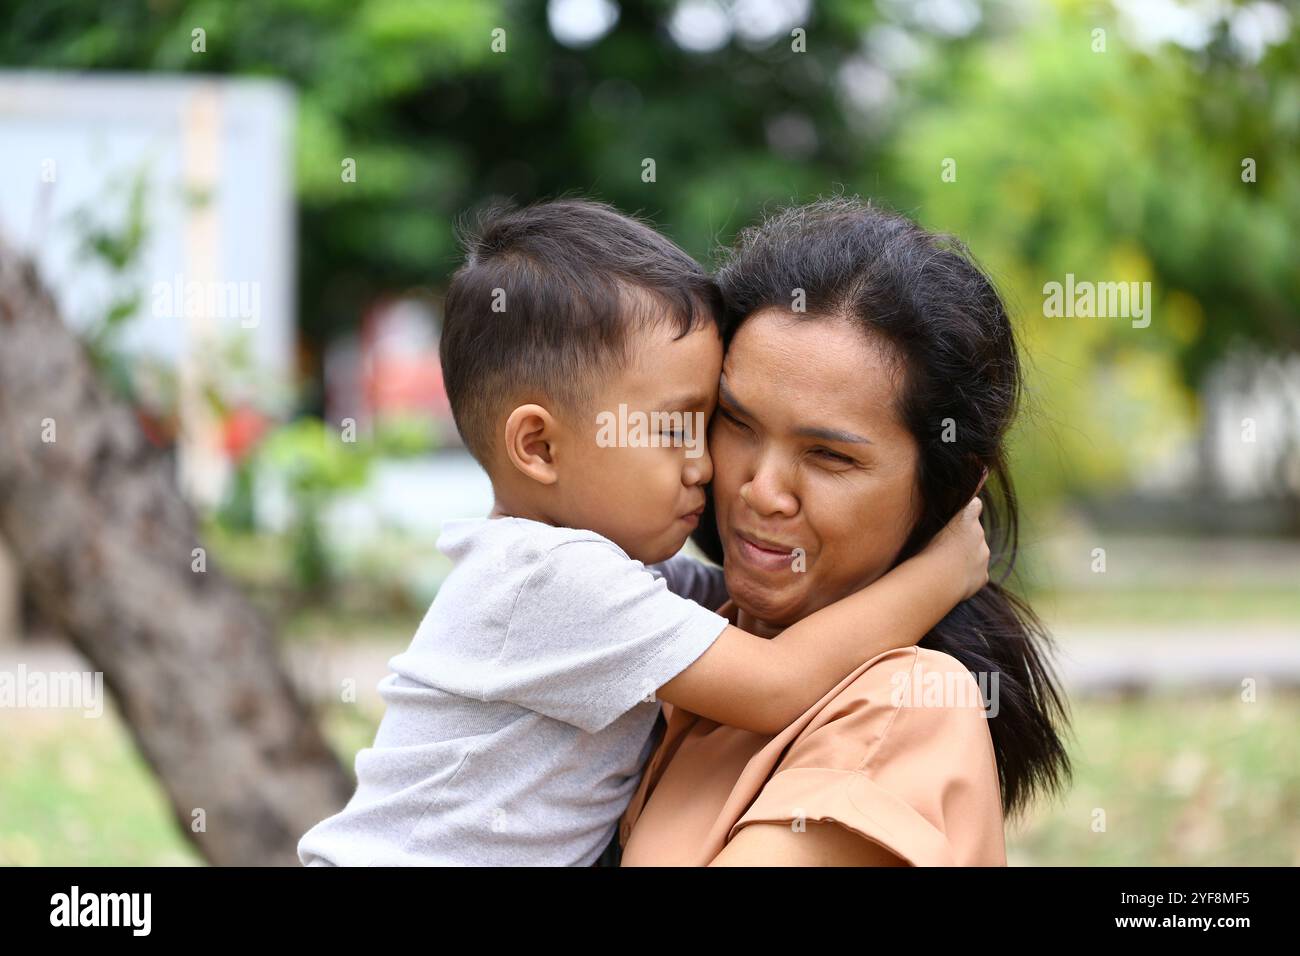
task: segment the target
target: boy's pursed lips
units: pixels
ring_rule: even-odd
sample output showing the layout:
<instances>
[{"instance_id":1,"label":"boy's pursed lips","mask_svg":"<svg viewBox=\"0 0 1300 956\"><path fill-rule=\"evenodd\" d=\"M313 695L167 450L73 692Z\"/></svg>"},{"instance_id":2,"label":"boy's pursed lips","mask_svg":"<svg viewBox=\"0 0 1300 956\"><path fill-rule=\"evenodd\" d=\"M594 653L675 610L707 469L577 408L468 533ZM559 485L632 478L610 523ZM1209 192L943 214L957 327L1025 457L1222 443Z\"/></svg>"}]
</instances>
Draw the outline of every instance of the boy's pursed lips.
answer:
<instances>
[{"instance_id":1,"label":"boy's pursed lips","mask_svg":"<svg viewBox=\"0 0 1300 956\"><path fill-rule=\"evenodd\" d=\"M697 525L706 506L703 502L698 507L691 511L679 516L679 520L683 520L693 526Z\"/></svg>"}]
</instances>

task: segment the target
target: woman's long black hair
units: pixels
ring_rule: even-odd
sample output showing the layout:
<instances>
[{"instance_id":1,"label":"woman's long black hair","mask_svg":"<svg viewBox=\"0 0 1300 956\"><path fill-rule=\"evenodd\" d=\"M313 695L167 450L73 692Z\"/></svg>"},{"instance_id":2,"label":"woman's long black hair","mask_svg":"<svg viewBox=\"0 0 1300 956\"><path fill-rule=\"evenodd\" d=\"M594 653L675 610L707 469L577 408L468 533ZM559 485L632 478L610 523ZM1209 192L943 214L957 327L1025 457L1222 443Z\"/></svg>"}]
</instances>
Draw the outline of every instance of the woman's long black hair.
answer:
<instances>
[{"instance_id":1,"label":"woman's long black hair","mask_svg":"<svg viewBox=\"0 0 1300 956\"><path fill-rule=\"evenodd\" d=\"M1072 766L1060 736L1070 717L1049 661L1050 637L1030 607L1006 586L1017 558L1018 508L1004 446L1022 394L1022 371L1011 323L998 290L959 240L927 232L909 219L852 199L834 198L783 210L741 233L716 276L724 298L724 338L729 343L739 325L761 308L776 307L789 311L802 294L807 318L837 316L857 323L865 333L887 339L903 361L904 383L898 411L919 447L918 482L923 511L894 563L916 554L973 495L986 467L990 476L982 492L984 521L992 554L989 584L957 606L921 641L921 646L949 653L975 674L997 674L998 712L989 720L1006 816L1016 816L1038 795L1054 794L1068 783ZM711 502L693 540L719 564L723 556Z\"/></svg>"}]
</instances>

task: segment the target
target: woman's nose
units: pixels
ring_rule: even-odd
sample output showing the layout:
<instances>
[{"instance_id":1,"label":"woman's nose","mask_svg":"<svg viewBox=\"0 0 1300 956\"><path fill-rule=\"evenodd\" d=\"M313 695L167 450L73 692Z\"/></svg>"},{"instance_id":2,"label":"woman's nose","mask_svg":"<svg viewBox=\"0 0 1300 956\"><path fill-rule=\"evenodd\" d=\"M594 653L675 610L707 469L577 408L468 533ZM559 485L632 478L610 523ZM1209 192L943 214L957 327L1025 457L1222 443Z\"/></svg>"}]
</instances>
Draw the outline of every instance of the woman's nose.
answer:
<instances>
[{"instance_id":1,"label":"woman's nose","mask_svg":"<svg viewBox=\"0 0 1300 956\"><path fill-rule=\"evenodd\" d=\"M760 462L752 478L740 487L740 498L756 514L792 516L798 512L798 500L790 488L787 471L776 462L764 457Z\"/></svg>"}]
</instances>

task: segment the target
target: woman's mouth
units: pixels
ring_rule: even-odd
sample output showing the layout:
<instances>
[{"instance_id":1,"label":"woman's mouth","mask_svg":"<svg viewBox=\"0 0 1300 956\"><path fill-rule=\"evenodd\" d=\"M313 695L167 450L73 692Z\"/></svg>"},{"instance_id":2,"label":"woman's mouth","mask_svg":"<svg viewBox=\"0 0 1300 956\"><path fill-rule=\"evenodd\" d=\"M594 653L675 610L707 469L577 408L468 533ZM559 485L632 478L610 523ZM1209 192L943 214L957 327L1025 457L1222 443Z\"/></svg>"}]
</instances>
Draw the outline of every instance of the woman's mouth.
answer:
<instances>
[{"instance_id":1,"label":"woman's mouth","mask_svg":"<svg viewBox=\"0 0 1300 956\"><path fill-rule=\"evenodd\" d=\"M787 571L792 569L796 549L758 538L754 538L738 532L733 532L733 537L737 544L736 553L746 563L757 569L770 572Z\"/></svg>"}]
</instances>

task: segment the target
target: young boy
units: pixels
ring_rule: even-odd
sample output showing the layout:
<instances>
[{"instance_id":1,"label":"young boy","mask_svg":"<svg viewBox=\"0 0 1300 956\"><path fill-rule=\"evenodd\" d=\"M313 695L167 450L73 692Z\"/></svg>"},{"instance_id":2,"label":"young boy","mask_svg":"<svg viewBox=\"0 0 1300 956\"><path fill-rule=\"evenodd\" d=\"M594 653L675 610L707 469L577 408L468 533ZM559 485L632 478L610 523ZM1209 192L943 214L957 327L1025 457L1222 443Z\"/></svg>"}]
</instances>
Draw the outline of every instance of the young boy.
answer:
<instances>
[{"instance_id":1,"label":"young boy","mask_svg":"<svg viewBox=\"0 0 1300 956\"><path fill-rule=\"evenodd\" d=\"M697 263L660 234L604 205L564 200L495 215L484 224L446 296L441 358L452 411L466 444L491 477L496 503L490 517L448 523L437 545L455 564L406 651L393 658L380 690L387 706L373 746L356 756L357 791L344 810L313 827L300 841L299 858L307 865L471 864L591 865L607 846L651 752L660 699L722 723L770 735L783 729L861 663L891 648L913 644L987 579L987 550L975 508L968 508L925 550L869 586L766 640L736 628L713 610L726 598L721 572L676 555L699 519L712 469L702 430L715 405L722 358L716 289Z\"/></svg>"}]
</instances>

